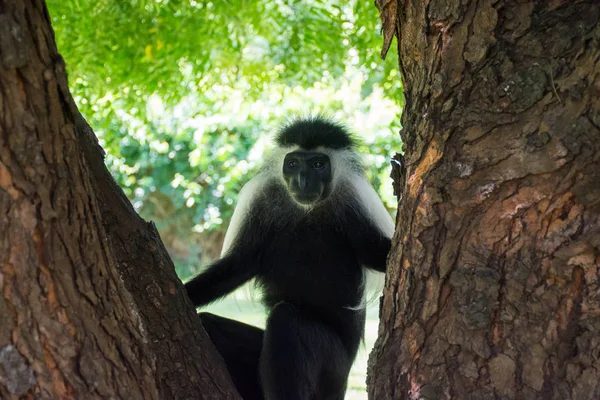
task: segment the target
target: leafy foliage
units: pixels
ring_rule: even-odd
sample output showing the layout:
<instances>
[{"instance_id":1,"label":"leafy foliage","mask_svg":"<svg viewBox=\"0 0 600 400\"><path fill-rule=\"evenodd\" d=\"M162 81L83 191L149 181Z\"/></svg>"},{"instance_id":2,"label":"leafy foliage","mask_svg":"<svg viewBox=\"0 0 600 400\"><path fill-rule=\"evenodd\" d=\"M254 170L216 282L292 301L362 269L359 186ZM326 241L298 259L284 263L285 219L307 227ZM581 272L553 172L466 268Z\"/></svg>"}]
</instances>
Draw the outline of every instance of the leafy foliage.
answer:
<instances>
[{"instance_id":1,"label":"leafy foliage","mask_svg":"<svg viewBox=\"0 0 600 400\"><path fill-rule=\"evenodd\" d=\"M364 137L364 150L372 180L392 209L395 204L388 178L390 156L401 148L396 125L401 95L396 59L391 55L384 63L379 58L380 40L377 12L370 1L307 0L303 1L261 0L196 1L192 0L47 0L60 51L67 63L71 89L81 110L97 133L107 153L107 164L142 216L155 220L183 275L188 275L188 264L198 265L200 258L213 258L218 252L218 242L233 209L239 189L247 181L269 144L266 135L293 113L325 112L345 122Z\"/></svg>"},{"instance_id":2,"label":"leafy foliage","mask_svg":"<svg viewBox=\"0 0 600 400\"><path fill-rule=\"evenodd\" d=\"M368 84L386 81L390 89L398 80L394 78L396 62L381 63L378 56L380 43L377 12L370 1L339 2L326 0L292 1L250 1L240 0L218 1L170 0L48 0L59 48L68 63L73 90L81 99L88 99L91 104L109 92L114 100L122 102L121 109L140 109L140 104L154 93L170 104L176 104L190 93L201 93L211 90L215 84L235 87L242 76L247 82L246 96L260 96L270 83L283 83L289 86L309 87L327 77L338 78L344 74L349 55L359 58L356 62L370 72Z\"/></svg>"}]
</instances>

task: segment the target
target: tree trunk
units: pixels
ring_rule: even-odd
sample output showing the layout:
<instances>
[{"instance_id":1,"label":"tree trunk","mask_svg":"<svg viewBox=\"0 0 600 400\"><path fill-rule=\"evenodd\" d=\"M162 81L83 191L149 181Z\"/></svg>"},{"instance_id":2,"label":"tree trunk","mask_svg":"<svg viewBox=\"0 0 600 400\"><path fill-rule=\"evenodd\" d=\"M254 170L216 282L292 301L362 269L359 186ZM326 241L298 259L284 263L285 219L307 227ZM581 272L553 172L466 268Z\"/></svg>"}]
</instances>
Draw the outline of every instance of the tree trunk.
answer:
<instances>
[{"instance_id":1,"label":"tree trunk","mask_svg":"<svg viewBox=\"0 0 600 400\"><path fill-rule=\"evenodd\" d=\"M218 355L210 343L186 295L154 227L139 218L104 166L102 152L93 133L79 114L68 91L64 65L57 51L44 0L0 0L0 398L79 398L167 399L190 398L214 399L239 398Z\"/></svg>"},{"instance_id":2,"label":"tree trunk","mask_svg":"<svg viewBox=\"0 0 600 400\"><path fill-rule=\"evenodd\" d=\"M390 256L386 286L381 308L380 334L369 363L369 396L373 399L600 399L600 4L597 0L581 1L403 0L397 5L392 1L382 5L385 33L397 34L406 105L403 117L404 169L395 171L401 193L395 244Z\"/></svg>"}]
</instances>

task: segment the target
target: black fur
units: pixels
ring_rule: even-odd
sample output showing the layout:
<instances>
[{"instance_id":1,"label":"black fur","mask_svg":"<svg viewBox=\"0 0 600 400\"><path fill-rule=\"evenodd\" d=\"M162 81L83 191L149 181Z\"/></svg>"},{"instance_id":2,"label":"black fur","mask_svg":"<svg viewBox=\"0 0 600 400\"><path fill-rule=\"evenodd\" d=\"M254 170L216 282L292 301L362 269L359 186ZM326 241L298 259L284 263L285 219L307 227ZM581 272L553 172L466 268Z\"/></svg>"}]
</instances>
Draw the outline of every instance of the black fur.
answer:
<instances>
[{"instance_id":1,"label":"black fur","mask_svg":"<svg viewBox=\"0 0 600 400\"><path fill-rule=\"evenodd\" d=\"M336 149L353 148L356 146L356 140L345 127L334 121L321 116L303 119L297 119L283 127L277 135L275 141L279 147L283 147L297 145L306 150L312 150L320 146Z\"/></svg>"},{"instance_id":2,"label":"black fur","mask_svg":"<svg viewBox=\"0 0 600 400\"><path fill-rule=\"evenodd\" d=\"M238 392L242 395L244 400L263 400L258 367L264 334L263 330L253 326L204 312L200 314L203 325L211 340L223 358Z\"/></svg>"},{"instance_id":3,"label":"black fur","mask_svg":"<svg viewBox=\"0 0 600 400\"><path fill-rule=\"evenodd\" d=\"M257 194L235 240L224 257L217 261L204 272L186 284L188 295L196 306L204 305L229 293L254 277L262 292L262 300L269 312L265 331L234 321L204 313L200 315L212 341L223 356L237 388L244 399L291 400L343 400L349 371L355 357L364 332L365 314L363 309L356 309L363 296L363 266L384 272L391 242L370 219L355 195L342 188L309 211L295 205L280 180L274 176ZM309 139L317 143L323 139Z\"/></svg>"}]
</instances>

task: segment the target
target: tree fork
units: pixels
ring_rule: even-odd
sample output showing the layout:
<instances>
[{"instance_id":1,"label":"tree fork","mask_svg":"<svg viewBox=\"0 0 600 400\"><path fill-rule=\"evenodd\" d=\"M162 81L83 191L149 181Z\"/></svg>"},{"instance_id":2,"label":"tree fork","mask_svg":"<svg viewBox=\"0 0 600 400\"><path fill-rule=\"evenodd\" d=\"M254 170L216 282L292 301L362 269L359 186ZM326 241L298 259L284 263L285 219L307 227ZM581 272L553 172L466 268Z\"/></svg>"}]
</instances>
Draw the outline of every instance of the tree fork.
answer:
<instances>
[{"instance_id":1,"label":"tree fork","mask_svg":"<svg viewBox=\"0 0 600 400\"><path fill-rule=\"evenodd\" d=\"M172 398L233 399L239 398L218 355L210 343L185 293L155 228L139 218L104 166L103 153L94 134L80 115L68 90L64 64L57 51L47 9L43 0L0 0L0 322L0 398L86 398L168 399Z\"/></svg>"},{"instance_id":2,"label":"tree fork","mask_svg":"<svg viewBox=\"0 0 600 400\"><path fill-rule=\"evenodd\" d=\"M403 176L395 245L391 252L381 312L380 333L369 363L369 395L371 399L600 399L600 4L596 1L448 1L377 1L381 10L387 46L393 35L397 35L405 98L402 137L405 144L406 170L396 176Z\"/></svg>"}]
</instances>

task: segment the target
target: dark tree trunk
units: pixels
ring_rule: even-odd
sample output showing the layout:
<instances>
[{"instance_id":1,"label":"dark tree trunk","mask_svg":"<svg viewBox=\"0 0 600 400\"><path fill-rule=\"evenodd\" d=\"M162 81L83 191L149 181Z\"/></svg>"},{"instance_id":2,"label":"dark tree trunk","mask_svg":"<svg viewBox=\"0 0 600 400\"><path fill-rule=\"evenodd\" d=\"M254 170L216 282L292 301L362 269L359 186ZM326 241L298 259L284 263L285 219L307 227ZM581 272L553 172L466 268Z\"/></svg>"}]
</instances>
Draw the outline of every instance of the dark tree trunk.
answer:
<instances>
[{"instance_id":1,"label":"dark tree trunk","mask_svg":"<svg viewBox=\"0 0 600 400\"><path fill-rule=\"evenodd\" d=\"M380 334L369 367L369 394L371 399L600 399L600 4L597 0L581 1L404 0L398 3L381 1L386 33L398 35L405 100L402 137L405 143L405 169L398 172L401 195L395 244L390 257L385 294L382 302Z\"/></svg>"},{"instance_id":2,"label":"dark tree trunk","mask_svg":"<svg viewBox=\"0 0 600 400\"><path fill-rule=\"evenodd\" d=\"M79 398L168 399L191 398L213 399L238 398L221 361L208 339L176 276L171 262L153 226L139 218L104 166L102 152L93 133L80 116L68 91L64 65L57 51L44 0L0 0L0 398Z\"/></svg>"}]
</instances>

